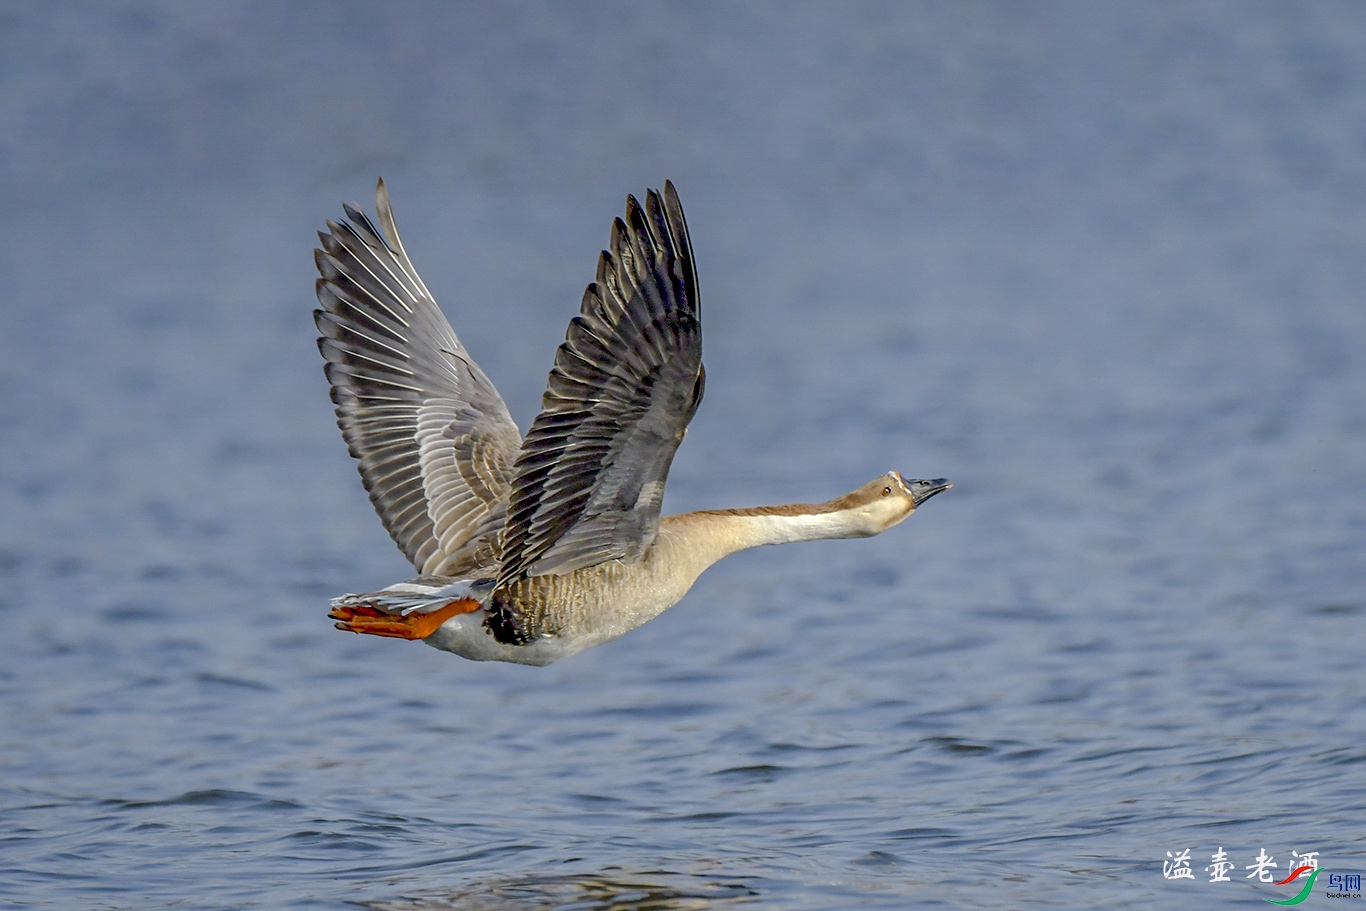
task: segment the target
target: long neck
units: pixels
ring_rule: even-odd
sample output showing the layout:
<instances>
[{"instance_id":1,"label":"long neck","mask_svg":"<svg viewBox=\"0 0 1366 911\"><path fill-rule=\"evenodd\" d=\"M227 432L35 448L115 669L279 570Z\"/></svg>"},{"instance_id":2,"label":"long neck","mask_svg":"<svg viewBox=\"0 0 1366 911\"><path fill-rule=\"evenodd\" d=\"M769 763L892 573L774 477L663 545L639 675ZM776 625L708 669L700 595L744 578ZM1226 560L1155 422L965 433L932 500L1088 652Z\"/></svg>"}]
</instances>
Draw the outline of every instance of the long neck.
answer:
<instances>
[{"instance_id":1,"label":"long neck","mask_svg":"<svg viewBox=\"0 0 1366 911\"><path fill-rule=\"evenodd\" d=\"M722 558L742 550L764 545L833 538L860 537L872 534L867 516L859 509L846 507L837 500L824 504L813 505L803 504L745 509L701 511L666 517L660 530L673 539L675 546L688 552L689 556L704 563L698 571Z\"/></svg>"}]
</instances>

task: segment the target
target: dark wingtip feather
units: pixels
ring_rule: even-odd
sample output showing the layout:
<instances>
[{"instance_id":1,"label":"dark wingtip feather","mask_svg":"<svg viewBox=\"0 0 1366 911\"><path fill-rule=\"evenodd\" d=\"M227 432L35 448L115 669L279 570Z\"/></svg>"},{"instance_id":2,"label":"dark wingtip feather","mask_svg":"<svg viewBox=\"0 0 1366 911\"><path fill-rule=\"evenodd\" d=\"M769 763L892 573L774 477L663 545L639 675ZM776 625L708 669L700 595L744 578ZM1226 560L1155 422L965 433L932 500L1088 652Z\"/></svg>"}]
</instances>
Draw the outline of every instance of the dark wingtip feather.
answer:
<instances>
[{"instance_id":1,"label":"dark wingtip feather","mask_svg":"<svg viewBox=\"0 0 1366 911\"><path fill-rule=\"evenodd\" d=\"M369 246L381 246L395 253L388 241L370 219L366 213L357 206L350 204L344 204L343 208L351 222L353 228Z\"/></svg>"}]
</instances>

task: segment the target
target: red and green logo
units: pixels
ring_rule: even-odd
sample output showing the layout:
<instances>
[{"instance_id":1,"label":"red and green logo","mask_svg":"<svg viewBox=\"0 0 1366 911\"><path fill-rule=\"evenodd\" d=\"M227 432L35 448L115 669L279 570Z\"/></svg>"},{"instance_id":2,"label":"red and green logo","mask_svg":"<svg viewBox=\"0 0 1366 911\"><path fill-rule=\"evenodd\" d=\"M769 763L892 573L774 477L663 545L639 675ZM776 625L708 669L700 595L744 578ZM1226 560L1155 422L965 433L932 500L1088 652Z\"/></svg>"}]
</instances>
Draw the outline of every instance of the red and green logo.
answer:
<instances>
[{"instance_id":1,"label":"red and green logo","mask_svg":"<svg viewBox=\"0 0 1366 911\"><path fill-rule=\"evenodd\" d=\"M1285 900L1264 899L1268 902L1280 905L1293 905L1301 903L1306 899L1312 890L1315 880L1322 870L1308 866L1300 866L1292 871L1284 880L1274 883L1274 885L1286 885L1307 871L1309 875L1301 891L1295 897Z\"/></svg>"}]
</instances>

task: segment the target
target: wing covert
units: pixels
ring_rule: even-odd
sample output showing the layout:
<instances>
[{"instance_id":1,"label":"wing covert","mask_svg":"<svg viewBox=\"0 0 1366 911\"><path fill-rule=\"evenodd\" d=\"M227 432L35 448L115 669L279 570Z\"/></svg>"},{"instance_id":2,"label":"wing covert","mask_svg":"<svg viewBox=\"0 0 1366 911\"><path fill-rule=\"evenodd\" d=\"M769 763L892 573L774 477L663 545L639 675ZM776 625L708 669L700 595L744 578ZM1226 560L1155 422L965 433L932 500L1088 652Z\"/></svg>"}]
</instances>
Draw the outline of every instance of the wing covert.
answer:
<instances>
[{"instance_id":1,"label":"wing covert","mask_svg":"<svg viewBox=\"0 0 1366 911\"><path fill-rule=\"evenodd\" d=\"M376 511L399 547L422 575L457 576L496 566L498 537L503 524L513 465L522 438L496 389L460 342L411 263L399 239L383 180L376 189L376 209L383 233L356 206L344 206L348 221L329 222L314 257L320 274L316 291L321 308L314 313L338 422Z\"/></svg>"}]
</instances>

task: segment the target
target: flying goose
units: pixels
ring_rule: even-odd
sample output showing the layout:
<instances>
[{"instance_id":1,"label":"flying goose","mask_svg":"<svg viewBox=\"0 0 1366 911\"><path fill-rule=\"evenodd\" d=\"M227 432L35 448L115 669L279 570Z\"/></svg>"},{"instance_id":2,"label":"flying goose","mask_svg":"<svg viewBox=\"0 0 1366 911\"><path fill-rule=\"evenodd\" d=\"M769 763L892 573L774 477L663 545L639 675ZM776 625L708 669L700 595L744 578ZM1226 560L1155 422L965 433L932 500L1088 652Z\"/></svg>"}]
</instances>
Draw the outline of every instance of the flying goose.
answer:
<instances>
[{"instance_id":1,"label":"flying goose","mask_svg":"<svg viewBox=\"0 0 1366 911\"><path fill-rule=\"evenodd\" d=\"M334 598L330 615L341 630L424 642L470 659L544 665L620 636L678 603L705 569L727 555L758 545L875 535L907 518L924 501L951 486L946 479L906 481L894 470L843 496L823 503L705 511L662 517L659 513L669 466L703 395L699 293L687 228L674 186L647 193L644 207L628 195L625 218L614 222L609 246L556 355L540 411L524 440L496 389L457 337L405 253L382 179L375 190L379 229L359 207L344 205L345 218L319 233L316 326L339 425L381 521L420 576L375 592Z\"/></svg>"}]
</instances>

